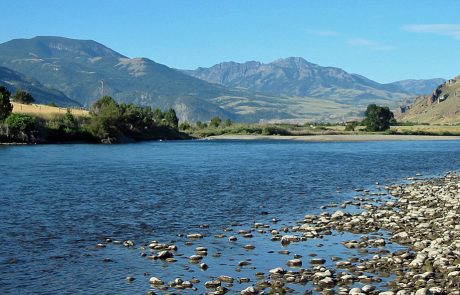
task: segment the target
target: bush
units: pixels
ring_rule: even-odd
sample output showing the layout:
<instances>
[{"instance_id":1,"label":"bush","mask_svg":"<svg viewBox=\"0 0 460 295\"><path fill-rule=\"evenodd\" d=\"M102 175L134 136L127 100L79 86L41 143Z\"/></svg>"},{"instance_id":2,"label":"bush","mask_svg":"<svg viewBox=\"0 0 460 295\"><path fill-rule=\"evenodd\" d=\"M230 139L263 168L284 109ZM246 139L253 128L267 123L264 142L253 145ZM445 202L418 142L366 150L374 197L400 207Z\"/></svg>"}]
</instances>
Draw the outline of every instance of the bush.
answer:
<instances>
[{"instance_id":1,"label":"bush","mask_svg":"<svg viewBox=\"0 0 460 295\"><path fill-rule=\"evenodd\" d=\"M33 96L26 91L22 90L17 90L13 97L12 98L13 101L20 103L26 104L30 104L34 102L35 100Z\"/></svg>"},{"instance_id":2,"label":"bush","mask_svg":"<svg viewBox=\"0 0 460 295\"><path fill-rule=\"evenodd\" d=\"M212 118L209 124L209 126L216 127L216 128L219 127L219 126L222 122L223 121L219 118L221 117L216 116Z\"/></svg>"},{"instance_id":3,"label":"bush","mask_svg":"<svg viewBox=\"0 0 460 295\"><path fill-rule=\"evenodd\" d=\"M180 124L179 129L182 130L188 130L192 127L191 126L188 122L184 122Z\"/></svg>"},{"instance_id":4,"label":"bush","mask_svg":"<svg viewBox=\"0 0 460 295\"><path fill-rule=\"evenodd\" d=\"M232 122L230 119L226 119L224 123L225 128L226 127L228 127L232 126L233 123Z\"/></svg>"},{"instance_id":5,"label":"bush","mask_svg":"<svg viewBox=\"0 0 460 295\"><path fill-rule=\"evenodd\" d=\"M28 115L16 113L12 113L5 121L5 123L9 130L14 133L24 132L25 133L33 131L36 129L36 125L37 123L36 118L32 117Z\"/></svg>"}]
</instances>

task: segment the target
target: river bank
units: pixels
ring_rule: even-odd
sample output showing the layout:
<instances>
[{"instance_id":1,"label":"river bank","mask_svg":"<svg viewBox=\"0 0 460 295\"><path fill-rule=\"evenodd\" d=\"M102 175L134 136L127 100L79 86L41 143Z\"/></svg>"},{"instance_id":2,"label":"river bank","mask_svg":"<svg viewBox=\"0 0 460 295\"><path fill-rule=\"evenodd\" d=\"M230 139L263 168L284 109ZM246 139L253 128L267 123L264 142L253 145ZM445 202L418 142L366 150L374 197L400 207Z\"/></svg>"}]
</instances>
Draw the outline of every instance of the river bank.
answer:
<instances>
[{"instance_id":1,"label":"river bank","mask_svg":"<svg viewBox=\"0 0 460 295\"><path fill-rule=\"evenodd\" d=\"M406 140L411 141L434 140L460 140L460 136L441 136L419 135L397 135L375 134L364 134L360 135L356 134L342 135L330 134L332 135L316 135L294 136L263 135L221 135L204 138L206 140L282 140L301 141L324 142L349 142L372 141L402 141Z\"/></svg>"},{"instance_id":2,"label":"river bank","mask_svg":"<svg viewBox=\"0 0 460 295\"><path fill-rule=\"evenodd\" d=\"M258 263L252 258L239 257L234 266L237 274L248 268L252 276L230 275L224 271L227 267L222 267L220 275L210 276L205 280L196 277L188 278L179 276L169 282L159 273L155 274L143 273L151 288L147 295L176 290L191 294L197 292L212 294L238 293L243 294L280 294L305 292L305 294L379 294L383 295L400 294L460 294L460 224L458 220L460 184L460 174L448 173L443 177L421 180L408 178L409 183L382 187L377 184L375 191L356 189L357 195L353 200L321 207L322 212L316 215L310 214L292 225L280 225L275 217L268 223L256 222L249 228L236 223L222 229L222 233L214 235L213 239L221 240L225 239L232 245L243 239L241 246L249 253L259 247L266 247L266 258L271 255L283 256L285 262L271 269L260 270L253 266ZM184 259L204 272L210 267L205 261L214 242L206 244L203 239L206 235L196 232L190 232L180 236L186 241L181 244L151 241L138 247L143 258L153 261L161 261L166 267ZM303 244L318 248L330 248L321 255L312 254L307 257L302 254L294 254L290 251ZM137 248L137 242L128 240L118 242L107 239L95 246L104 248L111 244L122 245L128 249ZM215 259L233 261L224 251L210 254ZM265 238L265 245L257 244L256 237ZM336 249L338 243L348 254ZM130 281L136 279L128 276L126 280Z\"/></svg>"}]
</instances>

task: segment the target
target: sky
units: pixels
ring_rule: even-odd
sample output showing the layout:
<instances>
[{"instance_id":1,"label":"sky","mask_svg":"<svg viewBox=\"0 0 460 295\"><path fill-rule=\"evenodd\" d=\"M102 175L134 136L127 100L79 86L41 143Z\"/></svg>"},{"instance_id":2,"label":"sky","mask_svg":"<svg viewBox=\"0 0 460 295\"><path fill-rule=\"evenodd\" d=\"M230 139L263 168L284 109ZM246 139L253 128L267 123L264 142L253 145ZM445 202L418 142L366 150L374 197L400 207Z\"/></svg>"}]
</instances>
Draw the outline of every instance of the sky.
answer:
<instances>
[{"instance_id":1,"label":"sky","mask_svg":"<svg viewBox=\"0 0 460 295\"><path fill-rule=\"evenodd\" d=\"M145 57L174 68L191 69L210 66L225 61L243 62L253 60L267 63L283 57L298 56L318 65L339 67L349 72L362 75L381 83L386 83L404 79L451 78L460 75L460 1L456 0L320 0L287 0L283 1L257 0L137 0L124 1L92 0L68 1L64 0L0 0L2 11L0 30L0 43L19 38L31 38L35 36L59 36L77 39L95 40L128 57Z\"/></svg>"}]
</instances>

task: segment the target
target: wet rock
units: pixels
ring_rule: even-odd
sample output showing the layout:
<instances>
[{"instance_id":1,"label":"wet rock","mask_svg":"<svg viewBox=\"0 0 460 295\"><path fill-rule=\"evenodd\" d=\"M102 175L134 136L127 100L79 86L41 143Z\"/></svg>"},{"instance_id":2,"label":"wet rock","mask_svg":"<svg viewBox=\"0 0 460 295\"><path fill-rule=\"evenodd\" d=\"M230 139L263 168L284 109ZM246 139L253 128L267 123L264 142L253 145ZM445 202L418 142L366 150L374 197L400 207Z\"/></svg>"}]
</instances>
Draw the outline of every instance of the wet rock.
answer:
<instances>
[{"instance_id":1,"label":"wet rock","mask_svg":"<svg viewBox=\"0 0 460 295\"><path fill-rule=\"evenodd\" d=\"M319 258L313 258L311 259L310 260L310 264L317 265L321 265L325 263L326 261L325 259Z\"/></svg>"},{"instance_id":2,"label":"wet rock","mask_svg":"<svg viewBox=\"0 0 460 295\"><path fill-rule=\"evenodd\" d=\"M188 234L187 237L189 239L199 239L203 238L203 235L198 233L193 233L195 234Z\"/></svg>"},{"instance_id":3,"label":"wet rock","mask_svg":"<svg viewBox=\"0 0 460 295\"><path fill-rule=\"evenodd\" d=\"M234 279L232 277L224 275L222 275L218 277L218 281L219 280L222 282L227 283L231 283L229 284L233 283Z\"/></svg>"},{"instance_id":4,"label":"wet rock","mask_svg":"<svg viewBox=\"0 0 460 295\"><path fill-rule=\"evenodd\" d=\"M302 261L299 259L294 259L287 261L287 265L290 267L298 267L302 266Z\"/></svg>"},{"instance_id":5,"label":"wet rock","mask_svg":"<svg viewBox=\"0 0 460 295\"><path fill-rule=\"evenodd\" d=\"M162 285L164 284L162 280L156 277L152 277L149 279L149 283L153 285Z\"/></svg>"},{"instance_id":6,"label":"wet rock","mask_svg":"<svg viewBox=\"0 0 460 295\"><path fill-rule=\"evenodd\" d=\"M157 256L159 259L163 259L164 260L170 258L172 258L174 256L171 252L167 251L162 251L160 252L159 252Z\"/></svg>"},{"instance_id":7,"label":"wet rock","mask_svg":"<svg viewBox=\"0 0 460 295\"><path fill-rule=\"evenodd\" d=\"M258 294L258 292L254 287L250 286L251 287L248 287L240 292L241 295L254 295Z\"/></svg>"},{"instance_id":8,"label":"wet rock","mask_svg":"<svg viewBox=\"0 0 460 295\"><path fill-rule=\"evenodd\" d=\"M218 280L212 280L214 281L209 281L205 282L204 286L206 287L204 288L210 289L214 289L220 286L221 286L221 282Z\"/></svg>"}]
</instances>

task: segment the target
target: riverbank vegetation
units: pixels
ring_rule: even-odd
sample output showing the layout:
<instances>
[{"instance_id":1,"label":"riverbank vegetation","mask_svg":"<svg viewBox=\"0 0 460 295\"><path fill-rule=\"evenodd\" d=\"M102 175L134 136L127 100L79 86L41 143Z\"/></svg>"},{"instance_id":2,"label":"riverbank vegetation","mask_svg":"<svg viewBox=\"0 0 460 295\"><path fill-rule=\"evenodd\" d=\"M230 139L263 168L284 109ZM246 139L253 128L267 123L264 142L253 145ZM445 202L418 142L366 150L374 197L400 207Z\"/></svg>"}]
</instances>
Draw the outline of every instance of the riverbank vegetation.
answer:
<instances>
[{"instance_id":1,"label":"riverbank vegetation","mask_svg":"<svg viewBox=\"0 0 460 295\"><path fill-rule=\"evenodd\" d=\"M405 135L455 135L460 136L460 126L444 126L420 125L409 122L397 122L388 108L374 105L369 105L365 113L365 118L361 121L354 121L335 124L327 123L309 122L301 124L283 123L236 123L224 118L214 117L209 122L179 122L175 112L172 108L166 111L136 106L132 104L119 104L108 95L95 102L90 110L76 109L66 109L58 107L32 104L34 100L27 92L21 91L12 96L5 87L0 87L0 142L27 143L85 142L98 143L106 143L129 142L145 140L205 138L210 136L227 135L256 135L301 136L326 135L384 134ZM13 97L16 102L10 102Z\"/></svg>"},{"instance_id":2,"label":"riverbank vegetation","mask_svg":"<svg viewBox=\"0 0 460 295\"><path fill-rule=\"evenodd\" d=\"M179 132L177 115L173 109L162 111L158 109L145 108L129 104L118 104L110 96L105 96L94 103L92 109L88 112L75 112L80 115L75 115L73 110L69 109L60 114L61 109L43 106L43 109L58 109L60 113L30 112L13 112L13 105L10 101L11 93L4 87L0 87L0 142L29 143L80 142L105 143L127 142L143 140L166 139L179 139L190 138L187 134ZM20 97L26 97L28 102L33 102L28 93L20 93ZM39 109L41 112L42 105Z\"/></svg>"}]
</instances>

